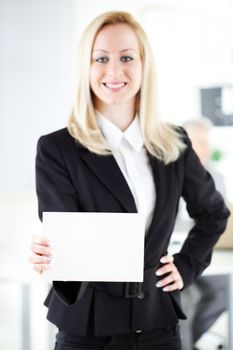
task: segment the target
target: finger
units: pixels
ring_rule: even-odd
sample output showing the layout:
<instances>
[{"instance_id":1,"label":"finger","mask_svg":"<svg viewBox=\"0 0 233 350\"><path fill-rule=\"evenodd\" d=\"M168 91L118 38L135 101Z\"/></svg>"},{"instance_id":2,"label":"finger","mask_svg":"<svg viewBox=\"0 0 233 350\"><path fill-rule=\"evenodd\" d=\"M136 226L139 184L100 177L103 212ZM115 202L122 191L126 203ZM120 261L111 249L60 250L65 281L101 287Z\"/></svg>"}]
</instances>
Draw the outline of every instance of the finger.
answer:
<instances>
[{"instance_id":1,"label":"finger","mask_svg":"<svg viewBox=\"0 0 233 350\"><path fill-rule=\"evenodd\" d=\"M166 255L162 257L161 256L160 262L163 263L172 263L174 261L174 257L171 255Z\"/></svg>"},{"instance_id":2,"label":"finger","mask_svg":"<svg viewBox=\"0 0 233 350\"><path fill-rule=\"evenodd\" d=\"M173 273L170 274L166 277L157 282L156 285L158 287L164 287L171 283L173 283L177 281L179 277L179 276Z\"/></svg>"},{"instance_id":3,"label":"finger","mask_svg":"<svg viewBox=\"0 0 233 350\"><path fill-rule=\"evenodd\" d=\"M33 269L37 272L41 274L42 272L46 271L49 267L49 265L45 264L35 264L37 265L33 265Z\"/></svg>"},{"instance_id":4,"label":"finger","mask_svg":"<svg viewBox=\"0 0 233 350\"><path fill-rule=\"evenodd\" d=\"M165 265L158 269L155 273L157 276L160 276L170 272L175 271L176 268L174 264L173 263L169 263Z\"/></svg>"},{"instance_id":5,"label":"finger","mask_svg":"<svg viewBox=\"0 0 233 350\"><path fill-rule=\"evenodd\" d=\"M38 244L44 246L50 247L51 245L50 241L46 238L38 235L33 235L32 238L32 243Z\"/></svg>"},{"instance_id":6,"label":"finger","mask_svg":"<svg viewBox=\"0 0 233 350\"><path fill-rule=\"evenodd\" d=\"M163 291L166 292L171 292L173 291L182 289L182 287L178 284L180 283L174 283L172 284L171 284L163 288Z\"/></svg>"},{"instance_id":7,"label":"finger","mask_svg":"<svg viewBox=\"0 0 233 350\"><path fill-rule=\"evenodd\" d=\"M47 257L41 256L35 254L31 254L28 259L30 263L35 264L49 264L51 261L52 260Z\"/></svg>"},{"instance_id":8,"label":"finger","mask_svg":"<svg viewBox=\"0 0 233 350\"><path fill-rule=\"evenodd\" d=\"M163 291L167 292L177 290L181 290L183 287L184 286L183 281L181 277L178 272L178 279L173 282L175 283L171 283L167 285L163 288Z\"/></svg>"},{"instance_id":9,"label":"finger","mask_svg":"<svg viewBox=\"0 0 233 350\"><path fill-rule=\"evenodd\" d=\"M52 251L51 248L46 246L35 243L32 243L31 245L31 249L33 253L39 254L41 255L50 256L52 255Z\"/></svg>"},{"instance_id":10,"label":"finger","mask_svg":"<svg viewBox=\"0 0 233 350\"><path fill-rule=\"evenodd\" d=\"M175 266L175 270L167 276L161 280L157 282L156 287L162 287L163 289L163 291L170 291L179 289L179 290L183 288L184 285L183 280L179 272Z\"/></svg>"}]
</instances>

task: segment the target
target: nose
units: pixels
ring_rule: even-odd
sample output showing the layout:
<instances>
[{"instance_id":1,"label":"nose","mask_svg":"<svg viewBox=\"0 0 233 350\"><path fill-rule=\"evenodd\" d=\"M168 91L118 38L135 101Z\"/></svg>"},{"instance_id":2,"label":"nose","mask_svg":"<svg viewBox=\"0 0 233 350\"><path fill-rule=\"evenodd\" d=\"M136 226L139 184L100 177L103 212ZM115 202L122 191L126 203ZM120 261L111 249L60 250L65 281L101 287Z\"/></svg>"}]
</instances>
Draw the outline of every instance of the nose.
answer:
<instances>
[{"instance_id":1,"label":"nose","mask_svg":"<svg viewBox=\"0 0 233 350\"><path fill-rule=\"evenodd\" d=\"M113 60L109 61L107 68L107 75L112 77L115 78L120 78L122 76L123 72L121 61L120 61L116 59L111 59Z\"/></svg>"}]
</instances>

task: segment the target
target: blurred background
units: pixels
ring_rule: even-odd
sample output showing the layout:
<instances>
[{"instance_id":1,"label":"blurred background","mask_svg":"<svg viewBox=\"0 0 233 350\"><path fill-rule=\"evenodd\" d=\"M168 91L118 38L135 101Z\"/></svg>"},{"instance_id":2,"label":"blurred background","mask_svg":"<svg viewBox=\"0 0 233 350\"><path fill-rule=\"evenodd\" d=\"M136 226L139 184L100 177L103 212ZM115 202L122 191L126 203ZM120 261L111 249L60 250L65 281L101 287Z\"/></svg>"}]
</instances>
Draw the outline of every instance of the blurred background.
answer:
<instances>
[{"instance_id":1,"label":"blurred background","mask_svg":"<svg viewBox=\"0 0 233 350\"><path fill-rule=\"evenodd\" d=\"M211 159L212 165L224 178L226 190L226 201L233 203L232 163L233 156L233 0L84 0L0 0L0 159L1 163L0 182L0 350L23 350L52 349L54 328L48 325L43 301L49 288L32 271L27 261L31 235L40 231L35 190L35 176L34 169L37 139L42 135L64 127L71 109L73 94L73 68L76 47L81 33L90 20L102 12L112 10L125 10L131 12L142 25L149 37L155 56L157 67L160 109L164 120L177 124L182 124L187 120L205 117L212 121L211 138L213 153Z\"/></svg>"}]
</instances>

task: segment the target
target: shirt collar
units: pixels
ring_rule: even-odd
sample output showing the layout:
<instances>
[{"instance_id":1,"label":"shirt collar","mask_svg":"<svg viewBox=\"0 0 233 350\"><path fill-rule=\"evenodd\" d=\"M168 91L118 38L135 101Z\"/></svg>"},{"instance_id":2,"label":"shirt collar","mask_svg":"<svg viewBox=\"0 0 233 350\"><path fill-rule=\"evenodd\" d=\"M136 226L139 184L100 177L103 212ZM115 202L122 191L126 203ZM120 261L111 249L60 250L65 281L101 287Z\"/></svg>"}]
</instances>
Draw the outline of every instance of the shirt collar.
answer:
<instances>
[{"instance_id":1,"label":"shirt collar","mask_svg":"<svg viewBox=\"0 0 233 350\"><path fill-rule=\"evenodd\" d=\"M143 145L143 140L138 116L137 115L127 129L123 132L114 124L101 114L97 111L96 110L96 115L98 124L105 137L110 145L113 149L114 150L118 150L120 147L121 142L123 138L126 139L131 146L133 148L138 152L142 149Z\"/></svg>"},{"instance_id":2,"label":"shirt collar","mask_svg":"<svg viewBox=\"0 0 233 350\"><path fill-rule=\"evenodd\" d=\"M142 148L144 143L143 140L141 131L140 124L138 116L136 116L133 121L129 126L124 132L124 137L135 150L139 152Z\"/></svg>"}]
</instances>

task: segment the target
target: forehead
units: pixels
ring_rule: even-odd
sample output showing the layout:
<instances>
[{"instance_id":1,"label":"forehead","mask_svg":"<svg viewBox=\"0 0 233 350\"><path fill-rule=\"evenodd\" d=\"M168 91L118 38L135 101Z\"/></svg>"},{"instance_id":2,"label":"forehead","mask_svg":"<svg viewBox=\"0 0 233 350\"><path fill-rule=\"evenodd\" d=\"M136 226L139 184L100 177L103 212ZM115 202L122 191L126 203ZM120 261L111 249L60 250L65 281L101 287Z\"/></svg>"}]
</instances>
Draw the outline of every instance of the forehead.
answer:
<instances>
[{"instance_id":1,"label":"forehead","mask_svg":"<svg viewBox=\"0 0 233 350\"><path fill-rule=\"evenodd\" d=\"M133 29L129 25L125 24L115 24L111 25L106 25L98 32L94 41L93 50L120 51L118 50L133 49L139 51L139 45L137 36Z\"/></svg>"}]
</instances>

